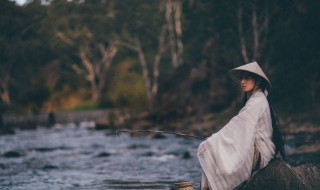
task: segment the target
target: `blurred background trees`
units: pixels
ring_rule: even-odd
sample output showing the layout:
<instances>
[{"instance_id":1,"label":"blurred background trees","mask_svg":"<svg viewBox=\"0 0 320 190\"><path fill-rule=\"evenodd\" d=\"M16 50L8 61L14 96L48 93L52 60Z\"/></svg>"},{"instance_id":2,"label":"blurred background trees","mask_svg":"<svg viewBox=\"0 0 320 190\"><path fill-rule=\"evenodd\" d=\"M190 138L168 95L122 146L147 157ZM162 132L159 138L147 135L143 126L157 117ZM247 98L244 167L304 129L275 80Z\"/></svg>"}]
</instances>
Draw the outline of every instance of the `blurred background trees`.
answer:
<instances>
[{"instance_id":1,"label":"blurred background trees","mask_svg":"<svg viewBox=\"0 0 320 190\"><path fill-rule=\"evenodd\" d=\"M0 87L2 109L29 112L34 112L64 109L91 108L128 108L132 110L149 110L178 117L194 114L203 114L207 112L219 112L236 106L240 99L240 91L227 75L229 69L255 60L259 62L271 80L272 86L270 97L283 117L294 116L307 119L315 119L320 113L319 35L320 29L317 19L320 15L320 2L292 0L263 2L251 0L238 1L198 0L159 0L155 1L131 0L59 1L55 0L45 3L38 0L30 1L22 6L18 6L13 2L6 0L0 0Z\"/></svg>"}]
</instances>

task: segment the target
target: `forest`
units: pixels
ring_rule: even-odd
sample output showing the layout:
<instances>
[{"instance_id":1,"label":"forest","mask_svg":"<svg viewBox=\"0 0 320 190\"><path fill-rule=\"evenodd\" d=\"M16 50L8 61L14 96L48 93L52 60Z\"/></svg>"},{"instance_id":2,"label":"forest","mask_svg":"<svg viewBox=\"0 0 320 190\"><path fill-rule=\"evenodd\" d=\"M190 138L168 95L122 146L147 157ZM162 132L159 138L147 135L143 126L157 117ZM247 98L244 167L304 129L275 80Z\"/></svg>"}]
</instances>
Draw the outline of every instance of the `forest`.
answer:
<instances>
[{"instance_id":1,"label":"forest","mask_svg":"<svg viewBox=\"0 0 320 190\"><path fill-rule=\"evenodd\" d=\"M176 118L212 113L224 113L237 107L242 97L240 89L228 76L228 71L233 68L256 60L264 70L271 81L272 85L269 95L277 112L280 117L300 121L319 122L320 106L320 75L319 62L320 40L319 33L320 1L285 0L281 1L229 0L156 0L152 1L144 0L56 0L46 1L34 0L20 6L9 0L0 0L0 100L1 112L34 113L62 110L103 109L123 109L138 112L146 111Z\"/></svg>"}]
</instances>

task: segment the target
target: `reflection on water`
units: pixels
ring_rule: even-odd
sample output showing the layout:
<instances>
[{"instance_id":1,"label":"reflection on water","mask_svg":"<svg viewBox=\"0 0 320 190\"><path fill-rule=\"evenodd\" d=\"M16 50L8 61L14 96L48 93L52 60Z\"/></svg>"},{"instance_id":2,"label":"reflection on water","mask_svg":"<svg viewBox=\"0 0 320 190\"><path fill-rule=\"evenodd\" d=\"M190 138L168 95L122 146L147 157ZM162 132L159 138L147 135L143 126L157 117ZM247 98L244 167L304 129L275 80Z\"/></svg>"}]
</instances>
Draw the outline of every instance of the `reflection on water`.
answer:
<instances>
[{"instance_id":1,"label":"reflection on water","mask_svg":"<svg viewBox=\"0 0 320 190\"><path fill-rule=\"evenodd\" d=\"M69 125L52 128L42 128L32 131L17 131L16 135L0 136L0 185L1 189L19 190L26 189L120 189L169 189L173 183L180 181L192 181L198 189L201 175L201 168L196 157L196 149L201 141L195 139L179 138L169 134L166 139L151 139L144 137L131 137L127 134L113 135L106 135L101 131L96 131L84 126L77 127L73 124Z\"/></svg>"}]
</instances>

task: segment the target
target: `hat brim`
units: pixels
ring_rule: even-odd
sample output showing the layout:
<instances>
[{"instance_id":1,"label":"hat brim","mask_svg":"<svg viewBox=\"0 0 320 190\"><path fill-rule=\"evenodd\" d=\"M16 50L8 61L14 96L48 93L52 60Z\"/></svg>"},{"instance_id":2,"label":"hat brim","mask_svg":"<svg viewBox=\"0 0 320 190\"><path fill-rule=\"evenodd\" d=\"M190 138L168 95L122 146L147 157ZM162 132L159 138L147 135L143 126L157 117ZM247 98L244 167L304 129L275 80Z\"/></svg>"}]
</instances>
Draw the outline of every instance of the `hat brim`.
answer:
<instances>
[{"instance_id":1,"label":"hat brim","mask_svg":"<svg viewBox=\"0 0 320 190\"><path fill-rule=\"evenodd\" d=\"M265 80L267 85L267 89L270 89L271 88L271 84L269 80L258 74L253 72L251 72L247 70L233 69L234 70L230 70L229 73L229 74L233 81L234 81L239 84L241 83L242 78L241 74L243 71L248 72L252 74L256 75L260 77L264 80Z\"/></svg>"}]
</instances>

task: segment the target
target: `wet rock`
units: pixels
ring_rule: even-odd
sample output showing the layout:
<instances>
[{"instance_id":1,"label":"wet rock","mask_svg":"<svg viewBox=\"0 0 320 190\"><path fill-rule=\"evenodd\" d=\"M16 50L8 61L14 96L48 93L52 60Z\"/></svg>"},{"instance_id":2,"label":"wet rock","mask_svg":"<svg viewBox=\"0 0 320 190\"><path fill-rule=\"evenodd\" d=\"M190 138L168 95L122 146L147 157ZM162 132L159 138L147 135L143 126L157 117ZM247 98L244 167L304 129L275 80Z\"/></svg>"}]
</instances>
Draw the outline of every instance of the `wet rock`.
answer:
<instances>
[{"instance_id":1,"label":"wet rock","mask_svg":"<svg viewBox=\"0 0 320 190\"><path fill-rule=\"evenodd\" d=\"M141 155L141 156L148 157L150 157L154 155L154 153L152 152L146 152L142 154Z\"/></svg>"},{"instance_id":2,"label":"wet rock","mask_svg":"<svg viewBox=\"0 0 320 190\"><path fill-rule=\"evenodd\" d=\"M320 189L320 172L319 167L313 166L302 165L297 167L292 167L287 163L281 160L275 159L270 162L266 167L258 172L246 185L243 189L248 190L253 190L260 189L258 190L281 189L286 190L299 189Z\"/></svg>"},{"instance_id":3,"label":"wet rock","mask_svg":"<svg viewBox=\"0 0 320 190\"><path fill-rule=\"evenodd\" d=\"M112 154L105 152L101 152L103 153L100 153L94 157L108 157Z\"/></svg>"},{"instance_id":4,"label":"wet rock","mask_svg":"<svg viewBox=\"0 0 320 190\"><path fill-rule=\"evenodd\" d=\"M111 130L108 131L104 134L107 136L111 136L118 135L117 131Z\"/></svg>"},{"instance_id":5,"label":"wet rock","mask_svg":"<svg viewBox=\"0 0 320 190\"><path fill-rule=\"evenodd\" d=\"M42 169L47 170L58 169L58 167L53 165L45 165L45 167L44 165Z\"/></svg>"},{"instance_id":6,"label":"wet rock","mask_svg":"<svg viewBox=\"0 0 320 190\"><path fill-rule=\"evenodd\" d=\"M8 168L5 164L1 163L0 164L0 169L7 169Z\"/></svg>"},{"instance_id":7,"label":"wet rock","mask_svg":"<svg viewBox=\"0 0 320 190\"><path fill-rule=\"evenodd\" d=\"M182 158L185 159L190 159L191 157L190 153L187 151L183 153Z\"/></svg>"},{"instance_id":8,"label":"wet rock","mask_svg":"<svg viewBox=\"0 0 320 190\"><path fill-rule=\"evenodd\" d=\"M105 130L109 129L112 130L116 129L116 128L113 122L110 121L105 119L102 119L95 122L95 129L98 130Z\"/></svg>"},{"instance_id":9,"label":"wet rock","mask_svg":"<svg viewBox=\"0 0 320 190\"><path fill-rule=\"evenodd\" d=\"M164 139L167 137L163 134L159 133L153 133L148 136L148 137L152 139Z\"/></svg>"},{"instance_id":10,"label":"wet rock","mask_svg":"<svg viewBox=\"0 0 320 190\"><path fill-rule=\"evenodd\" d=\"M142 145L136 144L134 144L129 146L126 148L131 149L137 149L141 148L141 149L145 148L149 148L150 146L145 145L141 144Z\"/></svg>"},{"instance_id":11,"label":"wet rock","mask_svg":"<svg viewBox=\"0 0 320 190\"><path fill-rule=\"evenodd\" d=\"M53 148L49 147L51 148L47 147L41 147L37 148L32 149L38 152L49 152L57 150L65 150L70 148L64 147L51 147Z\"/></svg>"},{"instance_id":12,"label":"wet rock","mask_svg":"<svg viewBox=\"0 0 320 190\"><path fill-rule=\"evenodd\" d=\"M4 152L3 157L10 158L17 158L22 156L22 154L16 151L9 151L5 153Z\"/></svg>"},{"instance_id":13,"label":"wet rock","mask_svg":"<svg viewBox=\"0 0 320 190\"><path fill-rule=\"evenodd\" d=\"M34 148L35 151L42 152L50 152L55 150L58 148L48 148L42 147L44 148Z\"/></svg>"}]
</instances>

